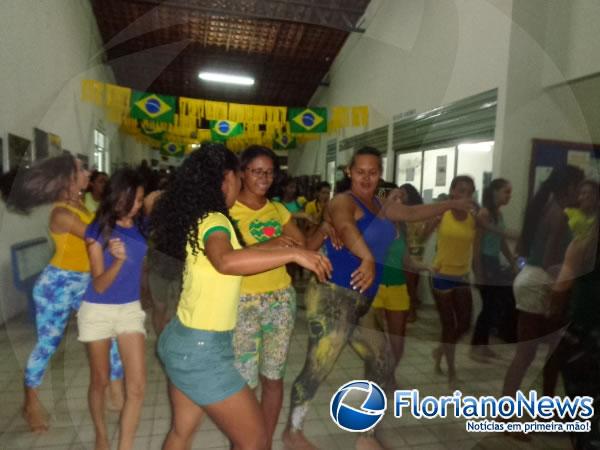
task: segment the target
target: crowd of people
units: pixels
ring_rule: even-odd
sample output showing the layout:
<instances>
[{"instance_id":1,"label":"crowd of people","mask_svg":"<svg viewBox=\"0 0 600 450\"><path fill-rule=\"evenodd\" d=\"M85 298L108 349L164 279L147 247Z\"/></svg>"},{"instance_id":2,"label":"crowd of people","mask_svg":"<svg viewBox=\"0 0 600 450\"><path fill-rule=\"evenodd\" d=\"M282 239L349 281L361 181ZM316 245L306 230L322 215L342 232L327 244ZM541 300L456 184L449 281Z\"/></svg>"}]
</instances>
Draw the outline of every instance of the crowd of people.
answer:
<instances>
[{"instance_id":1,"label":"crowd of people","mask_svg":"<svg viewBox=\"0 0 600 450\"><path fill-rule=\"evenodd\" d=\"M96 433L96 450L110 449L104 409L120 409L119 450L133 448L145 390L145 306L152 305L152 324L158 337L157 352L167 376L173 421L163 449L189 449L205 413L224 432L235 449L271 449L284 398L283 380L297 309L294 280L304 269L314 274L303 295L309 334L305 364L293 383L288 420L282 439L289 449L316 449L301 430L311 402L348 343L365 362L365 377L390 392L400 384L395 376L405 350L407 323L416 320L420 283L428 282L440 318L440 341L433 351L433 371L447 377L449 393L461 384L455 357L457 343L472 327L472 287L479 289L483 306L475 322L469 355L481 364L499 358L489 344L494 329L503 340L516 343L514 356L506 373L502 395L515 395L542 342L550 344L544 371L544 394L553 395L561 372L567 394L600 397L600 327L598 241L599 187L574 166L556 168L529 200L521 233L507 229L501 209L511 201L512 183L499 177L484 187L481 207L473 199L476 181L463 174L452 179L447 200L424 204L415 186L382 182L381 152L369 146L356 150L331 200L331 186L325 181L315 185L310 193L299 193L296 180L282 173L272 149L249 146L239 158L222 144L206 143L187 157L175 172L164 178L148 177L149 169L121 169L110 176L101 172L89 173L80 161L68 154L45 160L16 175L7 199L8 206L25 214L38 205L53 204L48 224L56 252L34 287L37 341L26 366L24 416L33 432L44 432L50 424L37 394L50 360L59 345L72 312L77 312L78 338L85 345L90 365L89 407ZM373 432L358 435L357 448L382 449ZM578 447L600 438L595 416L592 432L577 434ZM437 238L433 262L428 265L424 257L426 242L435 231Z\"/></svg>"}]
</instances>

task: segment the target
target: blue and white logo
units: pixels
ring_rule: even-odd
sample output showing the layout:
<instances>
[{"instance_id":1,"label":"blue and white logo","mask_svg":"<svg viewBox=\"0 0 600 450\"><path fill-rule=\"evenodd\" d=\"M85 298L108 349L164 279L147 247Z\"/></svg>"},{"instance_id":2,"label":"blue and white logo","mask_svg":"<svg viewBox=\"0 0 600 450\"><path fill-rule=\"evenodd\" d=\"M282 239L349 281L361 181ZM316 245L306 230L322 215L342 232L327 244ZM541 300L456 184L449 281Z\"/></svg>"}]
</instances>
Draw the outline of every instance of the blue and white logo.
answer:
<instances>
[{"instance_id":1,"label":"blue and white logo","mask_svg":"<svg viewBox=\"0 0 600 450\"><path fill-rule=\"evenodd\" d=\"M387 400L384 392L378 385L370 381L364 380L355 380L344 385L333 395L330 405L330 414L333 421L341 428L347 431L354 432L363 432L372 429L384 416L387 406ZM355 403L362 402L359 407L351 406L349 403L353 401Z\"/></svg>"}]
</instances>

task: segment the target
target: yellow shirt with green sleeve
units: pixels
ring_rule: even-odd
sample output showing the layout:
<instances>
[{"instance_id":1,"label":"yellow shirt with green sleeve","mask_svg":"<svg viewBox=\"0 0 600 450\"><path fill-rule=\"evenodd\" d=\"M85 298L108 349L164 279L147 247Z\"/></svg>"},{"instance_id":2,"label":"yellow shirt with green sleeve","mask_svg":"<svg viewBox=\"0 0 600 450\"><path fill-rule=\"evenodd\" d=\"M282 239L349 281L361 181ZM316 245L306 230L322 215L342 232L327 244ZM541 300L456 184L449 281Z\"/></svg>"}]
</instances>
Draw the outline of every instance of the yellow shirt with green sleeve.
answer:
<instances>
[{"instance_id":1,"label":"yellow shirt with green sleeve","mask_svg":"<svg viewBox=\"0 0 600 450\"><path fill-rule=\"evenodd\" d=\"M203 251L199 251L197 255L193 255L189 242L186 249L187 254L186 258L181 296L177 311L177 315L182 324L190 328L209 331L229 331L234 329L236 324L238 303L240 294L241 276L224 275L218 272L211 263ZM233 226L226 216L220 213L210 213L207 217L199 221L198 236L200 247L203 250L208 237L215 232L224 232L228 234L232 248L237 249L241 248L235 233Z\"/></svg>"},{"instance_id":2,"label":"yellow shirt with green sleeve","mask_svg":"<svg viewBox=\"0 0 600 450\"><path fill-rule=\"evenodd\" d=\"M438 228L437 235L437 251L433 266L436 271L441 274L455 276L462 276L468 274L470 270L476 227L475 221L471 214L468 214L466 219L462 221L456 219L451 211L446 211L443 216Z\"/></svg>"},{"instance_id":3,"label":"yellow shirt with green sleeve","mask_svg":"<svg viewBox=\"0 0 600 450\"><path fill-rule=\"evenodd\" d=\"M262 208L255 210L238 201L234 205L229 212L237 227L248 246L264 242L282 235L283 229L292 217L289 211L281 203L268 201ZM241 295L251 295L284 289L291 285L291 279L284 265L263 273L243 277L241 289Z\"/></svg>"}]
</instances>

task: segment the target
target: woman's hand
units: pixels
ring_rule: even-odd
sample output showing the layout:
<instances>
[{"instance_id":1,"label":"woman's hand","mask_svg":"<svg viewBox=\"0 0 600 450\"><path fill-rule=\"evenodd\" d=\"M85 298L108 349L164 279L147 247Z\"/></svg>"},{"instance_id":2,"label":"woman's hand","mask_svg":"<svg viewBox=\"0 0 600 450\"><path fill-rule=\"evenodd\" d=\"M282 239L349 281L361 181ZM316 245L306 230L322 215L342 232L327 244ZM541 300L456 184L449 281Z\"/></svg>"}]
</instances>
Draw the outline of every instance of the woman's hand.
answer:
<instances>
[{"instance_id":1,"label":"woman's hand","mask_svg":"<svg viewBox=\"0 0 600 450\"><path fill-rule=\"evenodd\" d=\"M291 237L286 235L281 235L277 237L264 242L259 244L260 248L292 248L303 247L298 241Z\"/></svg>"},{"instance_id":2,"label":"woman's hand","mask_svg":"<svg viewBox=\"0 0 600 450\"><path fill-rule=\"evenodd\" d=\"M353 289L357 290L361 293L365 292L372 284L375 278L375 261L371 259L363 259L358 269L352 273L351 278L351 285Z\"/></svg>"},{"instance_id":3,"label":"woman's hand","mask_svg":"<svg viewBox=\"0 0 600 450\"><path fill-rule=\"evenodd\" d=\"M323 221L319 228L319 232L326 236L324 238L329 238L333 246L336 250L340 250L343 246L343 243L340 237L337 233L335 229L329 222Z\"/></svg>"},{"instance_id":4,"label":"woman's hand","mask_svg":"<svg viewBox=\"0 0 600 450\"><path fill-rule=\"evenodd\" d=\"M115 238L109 240L108 249L110 254L116 259L122 261L126 260L127 257L124 243L119 239Z\"/></svg>"},{"instance_id":5,"label":"woman's hand","mask_svg":"<svg viewBox=\"0 0 600 450\"><path fill-rule=\"evenodd\" d=\"M462 199L450 200L448 201L452 204L451 209L454 209L463 211L476 213L478 208L477 204L471 199L461 198Z\"/></svg>"},{"instance_id":6,"label":"woman's hand","mask_svg":"<svg viewBox=\"0 0 600 450\"><path fill-rule=\"evenodd\" d=\"M305 250L301 249L297 249L295 258L295 262L301 266L315 273L319 282L325 282L330 278L333 270L330 260L322 254L314 251Z\"/></svg>"}]
</instances>

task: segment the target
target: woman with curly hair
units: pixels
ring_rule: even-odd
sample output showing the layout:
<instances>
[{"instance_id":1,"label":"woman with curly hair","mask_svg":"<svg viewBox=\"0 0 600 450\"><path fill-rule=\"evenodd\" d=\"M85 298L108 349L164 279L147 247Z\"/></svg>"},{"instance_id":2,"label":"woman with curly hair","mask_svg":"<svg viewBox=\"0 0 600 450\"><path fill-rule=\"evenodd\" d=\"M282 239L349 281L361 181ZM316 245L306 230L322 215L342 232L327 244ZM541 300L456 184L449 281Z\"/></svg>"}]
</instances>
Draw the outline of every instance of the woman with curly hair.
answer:
<instances>
[{"instance_id":1,"label":"woman with curly hair","mask_svg":"<svg viewBox=\"0 0 600 450\"><path fill-rule=\"evenodd\" d=\"M193 438L205 411L229 438L234 448L267 449L267 436L264 418L256 398L234 365L232 332L235 328L242 276L254 274L295 262L314 272L321 282L329 277L332 269L328 259L318 253L293 247L263 249L255 247L242 248L228 211L234 204L241 187L239 163L235 155L221 144L205 144L184 161L172 182L157 202L152 214L153 239L157 250L185 261L182 292L176 315L161 334L158 345L158 352L168 375L173 418L172 425L164 445L165 450L186 449L191 447Z\"/></svg>"},{"instance_id":2,"label":"woman with curly hair","mask_svg":"<svg viewBox=\"0 0 600 450\"><path fill-rule=\"evenodd\" d=\"M32 208L49 203L53 205L49 221L49 231L55 247L54 255L35 283L33 294L36 310L37 342L27 361L24 378L25 390L25 403L22 414L33 432L42 432L48 429L48 417L38 397L38 391L51 358L60 344L72 311L78 311L90 277L90 265L84 241L85 230L94 217L81 200L80 193L88 184L89 174L80 160L68 154L44 160L28 169L18 173L7 203L10 209L27 214ZM111 351L111 388L114 402L120 407L122 367L116 346L114 342Z\"/></svg>"}]
</instances>

